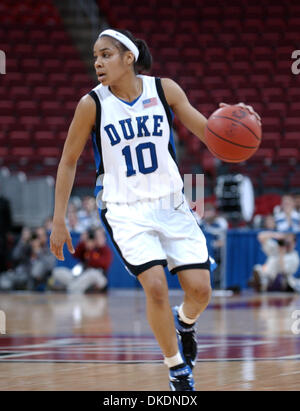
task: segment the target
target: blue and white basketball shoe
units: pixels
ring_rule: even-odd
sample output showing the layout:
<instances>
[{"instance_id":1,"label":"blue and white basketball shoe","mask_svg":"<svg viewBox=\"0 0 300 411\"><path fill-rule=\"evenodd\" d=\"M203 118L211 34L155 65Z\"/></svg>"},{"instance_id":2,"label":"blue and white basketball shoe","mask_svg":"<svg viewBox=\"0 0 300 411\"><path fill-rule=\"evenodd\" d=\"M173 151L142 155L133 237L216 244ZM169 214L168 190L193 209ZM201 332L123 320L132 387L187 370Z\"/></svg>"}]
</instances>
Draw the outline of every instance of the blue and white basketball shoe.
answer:
<instances>
[{"instance_id":1,"label":"blue and white basketball shoe","mask_svg":"<svg viewBox=\"0 0 300 411\"><path fill-rule=\"evenodd\" d=\"M178 311L179 307L176 306L172 308L174 318L179 350L185 362L192 370L195 365L197 354L197 349L196 328L196 324L189 326L184 326L183 322L179 320Z\"/></svg>"},{"instance_id":2,"label":"blue and white basketball shoe","mask_svg":"<svg viewBox=\"0 0 300 411\"><path fill-rule=\"evenodd\" d=\"M188 365L184 365L183 367L178 368L175 370L170 369L169 372L169 385L172 391L195 391L194 382L194 381L191 369Z\"/></svg>"}]
</instances>

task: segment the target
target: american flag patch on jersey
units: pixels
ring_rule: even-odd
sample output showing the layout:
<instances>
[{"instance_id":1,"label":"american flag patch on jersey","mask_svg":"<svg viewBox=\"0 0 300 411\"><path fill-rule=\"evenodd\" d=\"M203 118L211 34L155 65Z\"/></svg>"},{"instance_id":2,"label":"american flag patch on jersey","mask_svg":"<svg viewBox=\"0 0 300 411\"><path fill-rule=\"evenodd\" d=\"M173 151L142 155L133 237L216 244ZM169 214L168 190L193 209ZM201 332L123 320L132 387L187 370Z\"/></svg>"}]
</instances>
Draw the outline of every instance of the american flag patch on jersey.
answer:
<instances>
[{"instance_id":1,"label":"american flag patch on jersey","mask_svg":"<svg viewBox=\"0 0 300 411\"><path fill-rule=\"evenodd\" d=\"M157 98L156 97L152 97L154 98L147 99L143 101L143 106L144 108L148 108L154 106L158 104Z\"/></svg>"}]
</instances>

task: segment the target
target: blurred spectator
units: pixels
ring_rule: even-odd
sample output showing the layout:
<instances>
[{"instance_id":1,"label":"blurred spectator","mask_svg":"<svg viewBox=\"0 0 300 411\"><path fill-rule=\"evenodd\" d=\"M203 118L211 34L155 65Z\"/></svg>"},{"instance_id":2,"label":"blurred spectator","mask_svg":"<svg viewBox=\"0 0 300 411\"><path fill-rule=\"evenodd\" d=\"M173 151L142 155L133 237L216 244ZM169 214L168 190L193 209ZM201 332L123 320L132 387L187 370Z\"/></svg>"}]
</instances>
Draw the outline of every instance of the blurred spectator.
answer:
<instances>
[{"instance_id":1,"label":"blurred spectator","mask_svg":"<svg viewBox=\"0 0 300 411\"><path fill-rule=\"evenodd\" d=\"M95 198L90 196L86 196L83 198L82 205L82 209L78 211L78 217L79 223L83 226L85 230L87 230L93 227L97 227L101 226L101 223L97 207Z\"/></svg>"},{"instance_id":2,"label":"blurred spectator","mask_svg":"<svg viewBox=\"0 0 300 411\"><path fill-rule=\"evenodd\" d=\"M204 208L204 212L203 219L197 222L200 226L204 233L208 233L212 236L212 240L209 246L212 250L214 260L217 264L217 268L215 271L214 276L215 286L219 285L220 281L220 272L222 256L222 252L225 242L226 235L228 228L228 224L227 220L223 217L217 214L217 210L214 204L210 203L206 203Z\"/></svg>"},{"instance_id":3,"label":"blurred spectator","mask_svg":"<svg viewBox=\"0 0 300 411\"><path fill-rule=\"evenodd\" d=\"M212 203L206 203L205 206L203 218L199 223L201 229L206 232L211 234L214 238L213 243L213 247L216 253L215 255L219 254L219 251L224 244L226 234L228 227L228 223L226 219L222 216L218 216L216 208Z\"/></svg>"},{"instance_id":4,"label":"blurred spectator","mask_svg":"<svg viewBox=\"0 0 300 411\"><path fill-rule=\"evenodd\" d=\"M287 233L286 234L272 231L263 231L258 234L258 239L267 258L266 262L262 265L258 264L254 266L253 275L249 285L253 287L257 291L288 291L292 288L293 290L293 276L297 271L299 267L300 261L298 252L295 250L296 238L295 234Z\"/></svg>"},{"instance_id":5,"label":"blurred spectator","mask_svg":"<svg viewBox=\"0 0 300 411\"><path fill-rule=\"evenodd\" d=\"M107 289L107 272L110 266L112 259L112 254L110 249L106 244L106 239L104 231L101 227L96 229L84 232L79 243L76 247L73 256L81 261L79 264L75 265L72 270L66 267L56 267L53 271L50 283L52 289L61 290L65 290L71 293L82 293L90 291L97 291L105 292Z\"/></svg>"},{"instance_id":6,"label":"blurred spectator","mask_svg":"<svg viewBox=\"0 0 300 411\"><path fill-rule=\"evenodd\" d=\"M19 240L12 252L12 257L14 264L14 268L6 272L1 279L0 288L3 289L21 289L39 291L43 291L45 290L48 278L54 268L55 262L55 258L50 251L48 244L48 239L46 231L44 227L39 227L34 231L24 226Z\"/></svg>"},{"instance_id":7,"label":"blurred spectator","mask_svg":"<svg viewBox=\"0 0 300 411\"><path fill-rule=\"evenodd\" d=\"M295 203L294 198L290 195L283 195L280 207L275 207L274 212L275 221L277 230L282 232L283 231L289 231L296 232L300 231L300 215L297 211L295 207Z\"/></svg>"},{"instance_id":8,"label":"blurred spectator","mask_svg":"<svg viewBox=\"0 0 300 411\"><path fill-rule=\"evenodd\" d=\"M43 291L46 287L47 281L55 265L55 258L51 252L48 246L48 240L46 231L44 227L40 227L34 231L31 237L31 245L30 268L30 278L29 276L30 283L29 288L34 290Z\"/></svg>"},{"instance_id":9,"label":"blurred spectator","mask_svg":"<svg viewBox=\"0 0 300 411\"><path fill-rule=\"evenodd\" d=\"M71 208L69 208L67 214L67 219L66 223L67 227L71 234L72 232L79 233L81 233L80 234L84 232L84 228L83 224L79 222L78 216L76 211Z\"/></svg>"},{"instance_id":10,"label":"blurred spectator","mask_svg":"<svg viewBox=\"0 0 300 411\"><path fill-rule=\"evenodd\" d=\"M272 214L269 214L263 217L262 225L261 229L262 228L266 230L276 231L276 225L274 217Z\"/></svg>"},{"instance_id":11,"label":"blurred spectator","mask_svg":"<svg viewBox=\"0 0 300 411\"><path fill-rule=\"evenodd\" d=\"M300 193L296 193L294 196L295 207L296 211L300 214Z\"/></svg>"},{"instance_id":12,"label":"blurred spectator","mask_svg":"<svg viewBox=\"0 0 300 411\"><path fill-rule=\"evenodd\" d=\"M8 240L7 236L12 226L12 220L10 203L7 199L0 195L0 273L7 270L8 254Z\"/></svg>"},{"instance_id":13,"label":"blurred spectator","mask_svg":"<svg viewBox=\"0 0 300 411\"><path fill-rule=\"evenodd\" d=\"M35 233L39 241L39 242L41 249L45 249L48 248L48 237L46 228L44 226L40 226L35 229Z\"/></svg>"},{"instance_id":14,"label":"blurred spectator","mask_svg":"<svg viewBox=\"0 0 300 411\"><path fill-rule=\"evenodd\" d=\"M9 271L10 276L13 280L11 286L12 289L27 289L29 284L30 263L31 251L31 241L32 233L30 228L24 227L22 230L20 238L16 245L13 249L12 254L12 258L14 265L14 269Z\"/></svg>"},{"instance_id":15,"label":"blurred spectator","mask_svg":"<svg viewBox=\"0 0 300 411\"><path fill-rule=\"evenodd\" d=\"M50 218L50 216L45 220L44 224L45 230L46 228L47 233L51 233L52 229L53 221L53 217L51 216Z\"/></svg>"}]
</instances>

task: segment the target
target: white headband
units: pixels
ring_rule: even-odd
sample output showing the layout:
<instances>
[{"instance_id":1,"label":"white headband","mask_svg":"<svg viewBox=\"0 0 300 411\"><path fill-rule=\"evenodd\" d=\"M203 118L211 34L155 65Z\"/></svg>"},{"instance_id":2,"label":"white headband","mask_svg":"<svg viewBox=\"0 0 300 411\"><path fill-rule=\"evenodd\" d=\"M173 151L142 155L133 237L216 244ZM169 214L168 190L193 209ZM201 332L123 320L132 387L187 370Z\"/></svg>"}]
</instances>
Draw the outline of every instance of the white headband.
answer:
<instances>
[{"instance_id":1,"label":"white headband","mask_svg":"<svg viewBox=\"0 0 300 411\"><path fill-rule=\"evenodd\" d=\"M114 38L120 42L128 48L134 54L136 62L138 60L139 52L138 48L136 46L128 37L117 31L111 29L107 29L100 33L99 38L105 35L109 36Z\"/></svg>"}]
</instances>

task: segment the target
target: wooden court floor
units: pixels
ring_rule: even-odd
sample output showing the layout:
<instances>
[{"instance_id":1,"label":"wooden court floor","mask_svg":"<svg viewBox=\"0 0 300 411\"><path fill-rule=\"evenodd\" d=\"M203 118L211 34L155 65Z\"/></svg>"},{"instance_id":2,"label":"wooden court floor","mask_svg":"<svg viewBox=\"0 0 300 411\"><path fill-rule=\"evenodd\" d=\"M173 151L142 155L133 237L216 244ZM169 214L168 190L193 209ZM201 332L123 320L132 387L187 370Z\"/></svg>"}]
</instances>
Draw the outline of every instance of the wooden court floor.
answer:
<instances>
[{"instance_id":1,"label":"wooden court floor","mask_svg":"<svg viewBox=\"0 0 300 411\"><path fill-rule=\"evenodd\" d=\"M2 313L2 325L0 337L0 390L26 390L30 391L53 390L146 391L168 391L168 373L159 348L146 321L144 296L142 290L112 290L107 295L23 294L0 294L0 309ZM300 294L260 294L244 293L237 296L225 297L214 295L207 309L201 316L198 323L198 361L194 371L196 390L300 390ZM170 301L172 305L179 304L182 298L182 292L171 290ZM5 330L3 330L3 312L5 316Z\"/></svg>"}]
</instances>

